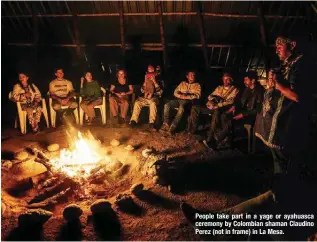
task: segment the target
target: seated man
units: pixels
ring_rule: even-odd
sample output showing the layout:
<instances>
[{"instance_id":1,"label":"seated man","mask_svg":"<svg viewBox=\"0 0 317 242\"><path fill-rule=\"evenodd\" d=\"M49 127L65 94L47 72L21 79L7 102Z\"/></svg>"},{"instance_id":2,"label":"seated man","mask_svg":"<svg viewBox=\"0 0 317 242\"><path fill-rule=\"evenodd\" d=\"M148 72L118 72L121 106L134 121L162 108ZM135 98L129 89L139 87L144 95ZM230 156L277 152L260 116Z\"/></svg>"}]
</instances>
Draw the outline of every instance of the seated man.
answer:
<instances>
[{"instance_id":1,"label":"seated man","mask_svg":"<svg viewBox=\"0 0 317 242\"><path fill-rule=\"evenodd\" d=\"M137 124L139 120L139 116L143 107L148 106L149 108L149 127L150 131L156 131L154 124L156 119L157 113L157 107L159 103L159 99L161 96L163 92L163 87L161 83L157 80L157 74L155 71L154 67L152 65L148 65L147 72L145 76L145 78L143 86L141 87L141 91L144 95L143 97L139 97L135 102L131 119L130 124L132 128Z\"/></svg>"},{"instance_id":2,"label":"seated man","mask_svg":"<svg viewBox=\"0 0 317 242\"><path fill-rule=\"evenodd\" d=\"M228 122L226 122L226 117L227 113L232 106L238 93L238 89L232 85L233 79L229 73L224 73L223 78L222 76L223 85L218 86L213 93L208 96L207 108L211 111L212 118L211 122L211 126L207 136L207 139L202 142L208 147L212 149L216 148L217 144L222 141L226 137L217 136L216 133L219 128L228 125Z\"/></svg>"},{"instance_id":3,"label":"seated man","mask_svg":"<svg viewBox=\"0 0 317 242\"><path fill-rule=\"evenodd\" d=\"M64 115L72 114L74 110L78 107L78 105L74 98L75 94L75 93L72 82L66 79L64 79L64 74L63 69L59 68L55 70L55 74L57 78L51 81L49 85L49 93L52 99L53 99L52 104L53 109L58 112L62 113L61 117L64 117ZM61 109L62 106L68 106L68 109Z\"/></svg>"},{"instance_id":4,"label":"seated man","mask_svg":"<svg viewBox=\"0 0 317 242\"><path fill-rule=\"evenodd\" d=\"M175 100L172 100L165 104L164 109L164 117L163 124L160 130L162 132L167 132L170 134L174 133L175 129L177 128L178 124L181 119L185 109L185 105L189 104L193 104L193 102L199 100L201 95L201 87L199 83L195 82L195 71L188 71L186 76L188 81L181 82L174 92ZM179 108L178 109L177 113L170 126L170 110L175 108Z\"/></svg>"},{"instance_id":5,"label":"seated man","mask_svg":"<svg viewBox=\"0 0 317 242\"><path fill-rule=\"evenodd\" d=\"M256 116L258 109L261 105L263 97L263 88L256 83L257 78L257 73L252 71L245 74L244 80L245 88L242 95L234 104L229 110L222 114L221 120L222 122L222 127L219 132L217 136L217 142L219 143L223 141L228 135L232 130L232 124L238 125L249 124L253 125L255 121Z\"/></svg>"},{"instance_id":6,"label":"seated man","mask_svg":"<svg viewBox=\"0 0 317 242\"><path fill-rule=\"evenodd\" d=\"M134 92L133 87L132 85L128 83L128 80L126 76L126 71L122 69L121 69L117 71L116 80L115 82L111 84L110 88L110 92L111 94L109 98L110 109L111 119L111 125L112 127L116 127L119 122L125 126L126 124L127 119L126 119L128 111L129 105L129 96Z\"/></svg>"}]
</instances>

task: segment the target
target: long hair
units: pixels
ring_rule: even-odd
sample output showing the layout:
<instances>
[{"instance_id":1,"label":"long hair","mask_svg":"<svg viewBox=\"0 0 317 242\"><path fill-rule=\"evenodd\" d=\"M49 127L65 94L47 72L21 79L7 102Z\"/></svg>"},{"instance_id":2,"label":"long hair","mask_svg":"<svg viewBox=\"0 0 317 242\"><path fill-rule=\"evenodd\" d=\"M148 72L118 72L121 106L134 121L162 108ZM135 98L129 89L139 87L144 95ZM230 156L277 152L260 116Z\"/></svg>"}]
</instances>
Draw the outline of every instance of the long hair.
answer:
<instances>
[{"instance_id":1,"label":"long hair","mask_svg":"<svg viewBox=\"0 0 317 242\"><path fill-rule=\"evenodd\" d=\"M27 78L28 76L28 79L27 83L28 81L28 87L29 85L32 91L33 92L35 93L36 91L33 85L34 85L29 75L25 72L18 72L18 75L22 74L26 76ZM17 84L23 89L23 87L20 82L19 80Z\"/></svg>"}]
</instances>

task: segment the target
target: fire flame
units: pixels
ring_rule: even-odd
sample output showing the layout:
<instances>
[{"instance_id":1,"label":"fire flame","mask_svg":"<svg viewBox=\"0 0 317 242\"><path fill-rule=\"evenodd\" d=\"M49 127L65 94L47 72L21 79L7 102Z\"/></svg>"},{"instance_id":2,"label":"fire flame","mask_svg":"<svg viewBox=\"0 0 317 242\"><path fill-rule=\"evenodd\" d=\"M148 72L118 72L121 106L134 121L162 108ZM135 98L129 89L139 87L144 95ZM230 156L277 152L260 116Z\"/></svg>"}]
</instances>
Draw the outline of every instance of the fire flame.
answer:
<instances>
[{"instance_id":1,"label":"fire flame","mask_svg":"<svg viewBox=\"0 0 317 242\"><path fill-rule=\"evenodd\" d=\"M106 162L110 162L110 158L104 153L99 141L95 139L92 135L84 137L81 132L78 132L77 137L73 140L70 150L65 149L61 150L59 158L51 159L50 161L53 166L56 170L65 174L71 177L80 177L85 178L90 175L91 170L95 168L102 163Z\"/></svg>"}]
</instances>

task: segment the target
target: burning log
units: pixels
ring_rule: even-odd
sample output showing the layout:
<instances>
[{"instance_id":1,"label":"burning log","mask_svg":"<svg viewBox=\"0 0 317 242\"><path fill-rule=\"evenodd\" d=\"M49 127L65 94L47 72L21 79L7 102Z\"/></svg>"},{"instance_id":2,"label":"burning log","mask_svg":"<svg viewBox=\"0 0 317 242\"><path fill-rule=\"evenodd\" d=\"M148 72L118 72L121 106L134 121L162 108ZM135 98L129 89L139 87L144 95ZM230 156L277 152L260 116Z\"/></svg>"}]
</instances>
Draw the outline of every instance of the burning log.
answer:
<instances>
[{"instance_id":1,"label":"burning log","mask_svg":"<svg viewBox=\"0 0 317 242\"><path fill-rule=\"evenodd\" d=\"M130 165L126 164L124 165L119 169L115 172L113 177L116 179L120 178L129 172L130 168Z\"/></svg>"},{"instance_id":2,"label":"burning log","mask_svg":"<svg viewBox=\"0 0 317 242\"><path fill-rule=\"evenodd\" d=\"M64 198L66 202L69 195L70 195L72 191L71 188L68 188L47 199L43 201L38 203L34 203L28 206L28 208L46 208L46 209L50 208L54 206L58 203L64 200Z\"/></svg>"},{"instance_id":3,"label":"burning log","mask_svg":"<svg viewBox=\"0 0 317 242\"><path fill-rule=\"evenodd\" d=\"M47 199L47 198L51 197L55 194L59 192L65 188L65 187L67 188L71 186L72 181L68 178L65 179L60 181L53 187L50 187L42 191L28 202L30 204L37 203Z\"/></svg>"},{"instance_id":4,"label":"burning log","mask_svg":"<svg viewBox=\"0 0 317 242\"><path fill-rule=\"evenodd\" d=\"M47 178L52 176L52 173L49 171L45 171L47 172L44 172L38 175L34 176L31 178L32 180L33 185L37 185L42 182L44 182Z\"/></svg>"},{"instance_id":5,"label":"burning log","mask_svg":"<svg viewBox=\"0 0 317 242\"><path fill-rule=\"evenodd\" d=\"M32 147L32 152L38 157L45 160L49 161L49 159L45 153L41 151L34 147L33 149Z\"/></svg>"},{"instance_id":6,"label":"burning log","mask_svg":"<svg viewBox=\"0 0 317 242\"><path fill-rule=\"evenodd\" d=\"M52 177L48 179L42 183L40 183L37 187L37 189L41 189L50 187L56 184L56 183L60 178L60 176L55 176L53 177Z\"/></svg>"},{"instance_id":7,"label":"burning log","mask_svg":"<svg viewBox=\"0 0 317 242\"><path fill-rule=\"evenodd\" d=\"M107 176L106 172L105 171L100 169L100 170L92 175L88 178L88 182L91 184L102 184L106 178Z\"/></svg>"}]
</instances>

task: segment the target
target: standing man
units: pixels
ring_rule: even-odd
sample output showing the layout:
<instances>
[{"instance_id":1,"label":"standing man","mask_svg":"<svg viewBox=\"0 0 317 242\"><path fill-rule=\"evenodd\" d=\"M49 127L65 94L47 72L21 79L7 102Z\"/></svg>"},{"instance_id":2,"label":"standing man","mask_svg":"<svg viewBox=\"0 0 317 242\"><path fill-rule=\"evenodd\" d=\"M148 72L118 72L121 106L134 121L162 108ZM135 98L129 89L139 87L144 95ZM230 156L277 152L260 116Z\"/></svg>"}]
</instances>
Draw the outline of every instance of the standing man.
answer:
<instances>
[{"instance_id":1,"label":"standing man","mask_svg":"<svg viewBox=\"0 0 317 242\"><path fill-rule=\"evenodd\" d=\"M267 133L262 136L264 144L270 147L273 155L275 174L287 174L287 178L294 178L298 176L299 167L299 163L303 158L301 154L304 154L309 138L309 121L312 110L312 94L314 88L313 81L316 81L316 70L311 63L303 54L298 52L296 47L297 43L293 40L285 37L278 37L276 40L276 53L281 61L281 66L278 72L273 73L273 81L275 81L275 88L280 94L275 111L268 129L264 131Z\"/></svg>"},{"instance_id":2,"label":"standing man","mask_svg":"<svg viewBox=\"0 0 317 242\"><path fill-rule=\"evenodd\" d=\"M230 73L224 73L222 78L223 84L217 87L213 92L213 93L208 96L208 101L206 105L211 112L212 117L210 130L209 130L207 135L207 139L202 142L209 148L215 149L219 143L225 138L216 133L220 127L224 127L228 124L227 119L227 113L232 106L239 91L232 83L233 81L232 77Z\"/></svg>"},{"instance_id":3,"label":"standing man","mask_svg":"<svg viewBox=\"0 0 317 242\"><path fill-rule=\"evenodd\" d=\"M141 92L143 93L143 97L139 97L135 102L131 119L130 124L131 128L135 127L139 120L139 116L141 112L142 108L148 106L149 108L149 130L152 131L156 131L155 126L154 124L157 116L157 107L159 103L159 100L163 92L163 85L158 81L156 77L158 73L156 73L154 68L152 65L148 65L143 86L141 88Z\"/></svg>"},{"instance_id":4,"label":"standing man","mask_svg":"<svg viewBox=\"0 0 317 242\"><path fill-rule=\"evenodd\" d=\"M192 105L194 102L199 100L201 96L201 88L200 84L196 82L195 73L194 71L188 71L186 76L187 80L180 83L178 87L174 91L175 100L172 100L165 104L164 109L164 119L163 124L160 130L162 132L167 132L170 134L174 133L181 119L184 112L185 108L188 104ZM177 113L170 125L170 111L178 107Z\"/></svg>"},{"instance_id":5,"label":"standing man","mask_svg":"<svg viewBox=\"0 0 317 242\"><path fill-rule=\"evenodd\" d=\"M78 107L78 105L75 99L74 100L75 92L72 82L66 79L64 79L64 73L62 68L59 68L55 69L55 75L57 78L51 81L49 85L49 91L50 95L53 100L52 104L53 108L56 112L58 112L62 113L61 119L62 118L66 115L72 114L74 110ZM66 109L61 109L62 106L68 106L68 108Z\"/></svg>"}]
</instances>

